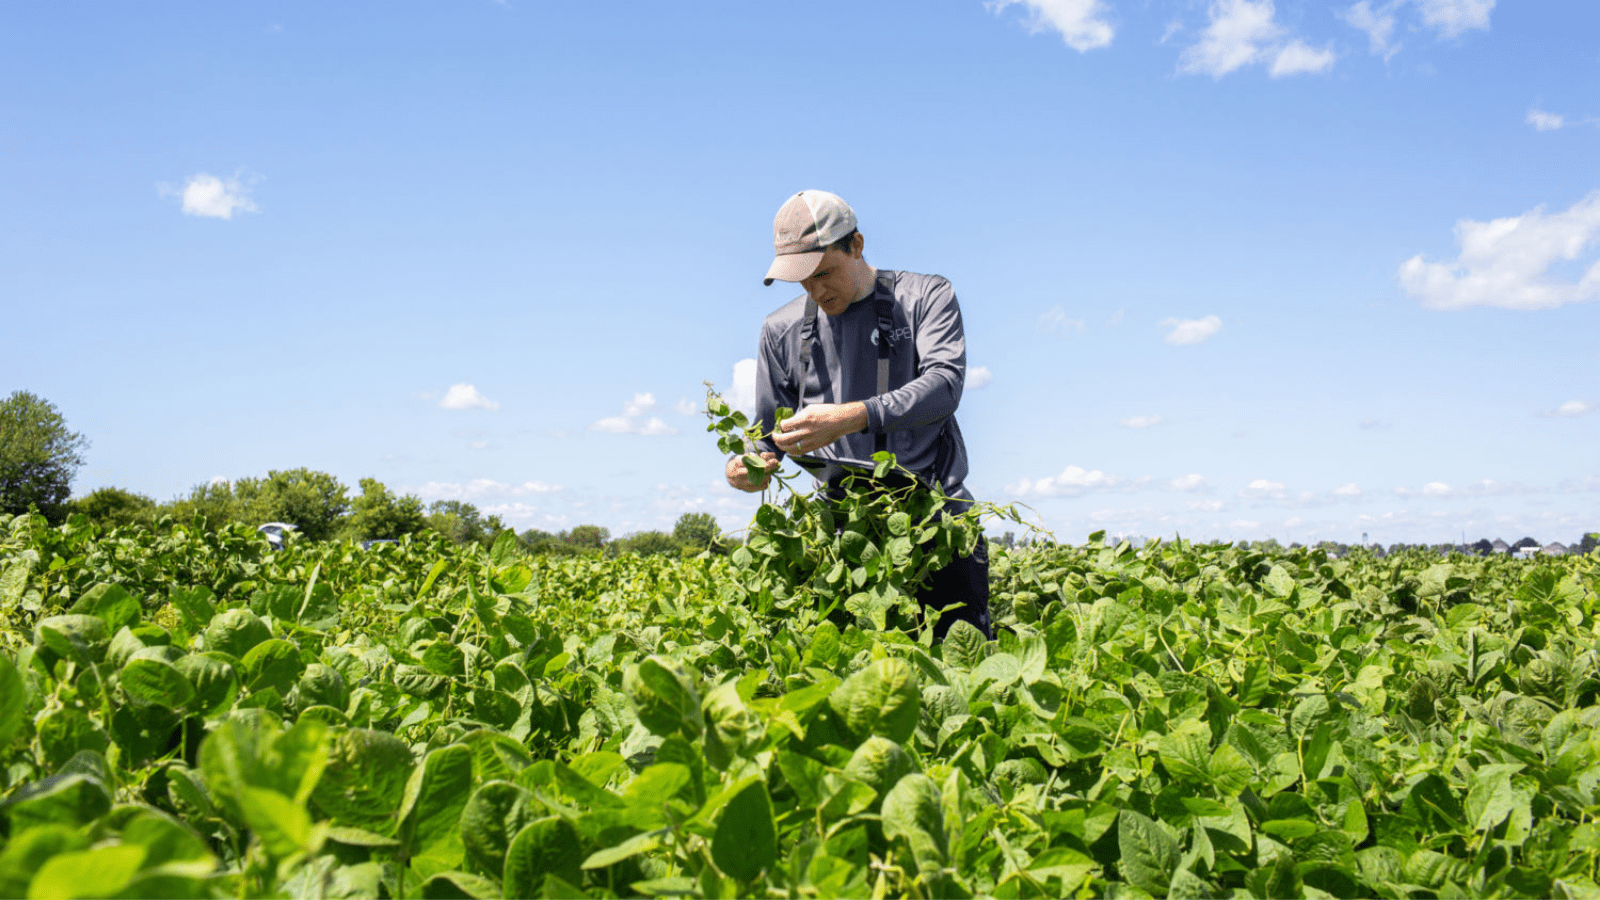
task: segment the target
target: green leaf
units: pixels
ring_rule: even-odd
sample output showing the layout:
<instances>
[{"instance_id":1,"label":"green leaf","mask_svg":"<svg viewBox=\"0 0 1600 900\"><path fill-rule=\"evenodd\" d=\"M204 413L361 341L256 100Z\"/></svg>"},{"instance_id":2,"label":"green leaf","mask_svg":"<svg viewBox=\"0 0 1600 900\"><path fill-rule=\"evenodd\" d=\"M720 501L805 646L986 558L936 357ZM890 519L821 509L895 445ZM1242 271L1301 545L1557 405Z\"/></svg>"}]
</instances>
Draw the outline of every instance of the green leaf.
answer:
<instances>
[{"instance_id":1,"label":"green leaf","mask_svg":"<svg viewBox=\"0 0 1600 900\"><path fill-rule=\"evenodd\" d=\"M289 641L280 639L268 639L251 648L240 661L248 688L253 692L274 688L281 694L288 694L304 671L305 665L301 660L299 648Z\"/></svg>"},{"instance_id":2,"label":"green leaf","mask_svg":"<svg viewBox=\"0 0 1600 900\"><path fill-rule=\"evenodd\" d=\"M729 680L709 693L704 701L703 716L706 727L704 749L706 760L719 770L726 770L733 761L755 746L764 736L765 728L761 720L739 697L737 681Z\"/></svg>"},{"instance_id":3,"label":"green leaf","mask_svg":"<svg viewBox=\"0 0 1600 900\"><path fill-rule=\"evenodd\" d=\"M13 836L0 852L0 897L23 897L27 895L29 883L40 868L52 858L86 848L89 840L75 829L63 824L48 824L32 828Z\"/></svg>"},{"instance_id":4,"label":"green leaf","mask_svg":"<svg viewBox=\"0 0 1600 900\"><path fill-rule=\"evenodd\" d=\"M505 567L516 561L521 552L521 543L514 531L508 529L499 533L495 539L490 551L490 561L496 568Z\"/></svg>"},{"instance_id":5,"label":"green leaf","mask_svg":"<svg viewBox=\"0 0 1600 900\"><path fill-rule=\"evenodd\" d=\"M723 872L742 881L751 881L777 862L777 838L772 806L765 783L758 780L748 784L725 804L712 841L712 858Z\"/></svg>"},{"instance_id":6,"label":"green leaf","mask_svg":"<svg viewBox=\"0 0 1600 900\"><path fill-rule=\"evenodd\" d=\"M308 587L303 599L296 610L295 621L309 629L318 630L334 629L338 625L341 615L340 601L332 587L325 583L319 583Z\"/></svg>"},{"instance_id":7,"label":"green leaf","mask_svg":"<svg viewBox=\"0 0 1600 900\"><path fill-rule=\"evenodd\" d=\"M431 643L424 651L422 657L423 667L429 671L442 676L451 677L461 677L465 675L465 657L462 651L447 641L439 640Z\"/></svg>"},{"instance_id":8,"label":"green leaf","mask_svg":"<svg viewBox=\"0 0 1600 900\"><path fill-rule=\"evenodd\" d=\"M220 651L240 660L256 645L271 638L271 633L265 622L246 609L231 609L218 614L206 628L203 638L205 649Z\"/></svg>"},{"instance_id":9,"label":"green leaf","mask_svg":"<svg viewBox=\"0 0 1600 900\"><path fill-rule=\"evenodd\" d=\"M1159 739L1158 749L1162 765L1175 777L1180 779L1205 780L1209 774L1211 728L1202 720L1188 720Z\"/></svg>"},{"instance_id":10,"label":"green leaf","mask_svg":"<svg viewBox=\"0 0 1600 900\"><path fill-rule=\"evenodd\" d=\"M1133 810L1124 808L1119 812L1118 843L1121 859L1119 865L1123 877L1131 884L1153 894L1165 894L1177 868L1179 854L1176 842L1159 824Z\"/></svg>"},{"instance_id":11,"label":"green leaf","mask_svg":"<svg viewBox=\"0 0 1600 900\"><path fill-rule=\"evenodd\" d=\"M698 738L703 731L704 721L699 698L694 686L694 678L684 666L665 656L653 655L625 672L623 687L634 705L639 720L653 733L665 737L681 731L690 739Z\"/></svg>"},{"instance_id":12,"label":"green leaf","mask_svg":"<svg viewBox=\"0 0 1600 900\"><path fill-rule=\"evenodd\" d=\"M1294 580L1282 566L1273 565L1268 574L1261 583L1269 596L1281 599L1287 598L1295 591L1296 584Z\"/></svg>"},{"instance_id":13,"label":"green leaf","mask_svg":"<svg viewBox=\"0 0 1600 900\"><path fill-rule=\"evenodd\" d=\"M950 628L941 645L942 658L945 662L957 667L970 670L983 660L985 639L982 633L973 625L963 620L958 620Z\"/></svg>"},{"instance_id":14,"label":"green leaf","mask_svg":"<svg viewBox=\"0 0 1600 900\"><path fill-rule=\"evenodd\" d=\"M183 710L195 699L195 688L177 667L167 662L149 658L132 659L120 672L120 681L124 691L135 705L142 707L158 706L173 710Z\"/></svg>"},{"instance_id":15,"label":"green leaf","mask_svg":"<svg viewBox=\"0 0 1600 900\"><path fill-rule=\"evenodd\" d=\"M46 861L33 878L26 895L32 900L108 897L125 896L124 889L145 862L145 847L123 844L61 854Z\"/></svg>"},{"instance_id":16,"label":"green leaf","mask_svg":"<svg viewBox=\"0 0 1600 900\"><path fill-rule=\"evenodd\" d=\"M408 856L413 858L413 868L419 868L417 859L426 859L430 870L423 877L459 866L464 855L459 826L461 813L471 795L473 783L473 763L471 750L466 746L457 744L431 751L408 780L400 809L401 837Z\"/></svg>"},{"instance_id":17,"label":"green leaf","mask_svg":"<svg viewBox=\"0 0 1600 900\"><path fill-rule=\"evenodd\" d=\"M237 697L241 684L237 670L230 664L205 654L189 654L178 660L174 666L189 682L194 690L198 712L208 715L214 715L229 709Z\"/></svg>"},{"instance_id":18,"label":"green leaf","mask_svg":"<svg viewBox=\"0 0 1600 900\"><path fill-rule=\"evenodd\" d=\"M530 823L517 832L506 853L502 891L505 897L535 897L541 891L546 875L554 875L571 884L582 883L582 843L572 824L558 817L547 817Z\"/></svg>"},{"instance_id":19,"label":"green leaf","mask_svg":"<svg viewBox=\"0 0 1600 900\"><path fill-rule=\"evenodd\" d=\"M61 657L77 661L81 664L102 661L109 646L112 632L101 618L89 615L69 614L49 617L41 620L35 625L35 646L47 647Z\"/></svg>"},{"instance_id":20,"label":"green leaf","mask_svg":"<svg viewBox=\"0 0 1600 900\"><path fill-rule=\"evenodd\" d=\"M538 803L530 792L514 784L502 781L492 781L482 785L473 793L461 812L459 825L461 841L469 870L490 876L503 875L506 865L506 856L513 837L525 827L541 817Z\"/></svg>"},{"instance_id":21,"label":"green leaf","mask_svg":"<svg viewBox=\"0 0 1600 900\"><path fill-rule=\"evenodd\" d=\"M48 825L82 826L94 821L111 809L111 795L99 780L82 774L69 774L53 776L21 787L0 803L0 814L9 820L11 835L19 835L31 828Z\"/></svg>"},{"instance_id":22,"label":"green leaf","mask_svg":"<svg viewBox=\"0 0 1600 900\"><path fill-rule=\"evenodd\" d=\"M882 737L874 735L860 743L843 769L846 775L869 786L882 798L906 775L913 773L916 769L915 763L899 744Z\"/></svg>"},{"instance_id":23,"label":"green leaf","mask_svg":"<svg viewBox=\"0 0 1600 900\"><path fill-rule=\"evenodd\" d=\"M392 836L398 827L396 813L403 801L415 759L409 745L387 732L355 728L338 728L332 730L327 746L327 766L312 795L316 808L330 817L335 824L359 827Z\"/></svg>"},{"instance_id":24,"label":"green leaf","mask_svg":"<svg viewBox=\"0 0 1600 900\"><path fill-rule=\"evenodd\" d=\"M883 800L881 818L885 838L890 840L905 839L920 872L926 874L939 872L945 866L949 851L940 792L931 779L919 773L903 776Z\"/></svg>"},{"instance_id":25,"label":"green leaf","mask_svg":"<svg viewBox=\"0 0 1600 900\"><path fill-rule=\"evenodd\" d=\"M281 860L294 854L310 850L312 820L306 809L278 791L246 785L237 797L243 819L260 840L263 848L274 858Z\"/></svg>"},{"instance_id":26,"label":"green leaf","mask_svg":"<svg viewBox=\"0 0 1600 900\"><path fill-rule=\"evenodd\" d=\"M904 743L914 733L920 713L920 694L914 669L904 660L896 656L875 661L845 680L828 697L829 705L858 741L876 733L898 743Z\"/></svg>"},{"instance_id":27,"label":"green leaf","mask_svg":"<svg viewBox=\"0 0 1600 900\"><path fill-rule=\"evenodd\" d=\"M593 853L583 861L581 868L587 870L605 868L637 855L655 850L661 846L661 834L657 832L646 832L631 837L614 846Z\"/></svg>"},{"instance_id":28,"label":"green leaf","mask_svg":"<svg viewBox=\"0 0 1600 900\"><path fill-rule=\"evenodd\" d=\"M10 657L0 651L0 751L4 750L21 729L23 712L26 698L26 691L20 675Z\"/></svg>"},{"instance_id":29,"label":"green leaf","mask_svg":"<svg viewBox=\"0 0 1600 900\"><path fill-rule=\"evenodd\" d=\"M421 600L428 592L449 565L447 559L439 559L432 566L417 592L416 599Z\"/></svg>"},{"instance_id":30,"label":"green leaf","mask_svg":"<svg viewBox=\"0 0 1600 900\"><path fill-rule=\"evenodd\" d=\"M1521 763L1513 764L1491 764L1482 766L1471 773L1465 805L1465 813L1468 824L1475 830L1487 832L1492 830L1507 818L1517 805L1518 796L1511 783L1511 776L1525 768Z\"/></svg>"},{"instance_id":31,"label":"green leaf","mask_svg":"<svg viewBox=\"0 0 1600 900\"><path fill-rule=\"evenodd\" d=\"M169 591L169 603L177 611L185 629L191 633L198 633L209 624L216 614L215 595L211 589L203 584L189 587L173 586Z\"/></svg>"},{"instance_id":32,"label":"green leaf","mask_svg":"<svg viewBox=\"0 0 1600 900\"><path fill-rule=\"evenodd\" d=\"M114 634L119 628L137 625L141 617L141 607L138 601L118 584L99 584L89 589L73 606L74 612L92 615L104 621L109 633Z\"/></svg>"},{"instance_id":33,"label":"green leaf","mask_svg":"<svg viewBox=\"0 0 1600 900\"><path fill-rule=\"evenodd\" d=\"M1262 832L1286 841L1307 837L1317 833L1320 829L1315 823L1304 819L1280 819L1263 822L1260 827Z\"/></svg>"},{"instance_id":34,"label":"green leaf","mask_svg":"<svg viewBox=\"0 0 1600 900\"><path fill-rule=\"evenodd\" d=\"M1212 781L1219 792L1226 796L1236 796L1251 784L1253 772L1247 759L1232 745L1224 743L1218 746L1212 754L1207 770Z\"/></svg>"},{"instance_id":35,"label":"green leaf","mask_svg":"<svg viewBox=\"0 0 1600 900\"><path fill-rule=\"evenodd\" d=\"M492 879L466 872L451 871L437 874L429 878L422 884L420 892L424 900L498 900L502 895Z\"/></svg>"}]
</instances>

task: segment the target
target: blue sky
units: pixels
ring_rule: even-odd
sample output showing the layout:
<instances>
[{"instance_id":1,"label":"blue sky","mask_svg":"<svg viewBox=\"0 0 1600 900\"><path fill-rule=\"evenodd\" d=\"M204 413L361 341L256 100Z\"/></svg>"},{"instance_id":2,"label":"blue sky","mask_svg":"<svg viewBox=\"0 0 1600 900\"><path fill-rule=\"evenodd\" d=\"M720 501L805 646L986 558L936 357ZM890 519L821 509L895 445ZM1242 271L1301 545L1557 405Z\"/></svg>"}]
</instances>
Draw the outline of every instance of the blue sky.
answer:
<instances>
[{"instance_id":1,"label":"blue sky","mask_svg":"<svg viewBox=\"0 0 1600 900\"><path fill-rule=\"evenodd\" d=\"M1026 0L1022 2L587 4L465 0L431 3L5 3L0 29L0 289L6 327L0 387L45 396L92 442L76 492L113 485L167 500L202 482L304 466L434 499L467 499L519 528L667 529L683 511L712 511L729 530L745 525L756 501L721 484L722 461L697 409L706 379L740 399L761 320L797 290L763 285L774 212L796 189L832 189L856 207L871 263L950 277L964 308L971 368L960 416L980 498L1019 503L1064 541L1090 533L1294 541L1571 540L1600 526L1600 44L1600 3L1473 0Z\"/></svg>"}]
</instances>

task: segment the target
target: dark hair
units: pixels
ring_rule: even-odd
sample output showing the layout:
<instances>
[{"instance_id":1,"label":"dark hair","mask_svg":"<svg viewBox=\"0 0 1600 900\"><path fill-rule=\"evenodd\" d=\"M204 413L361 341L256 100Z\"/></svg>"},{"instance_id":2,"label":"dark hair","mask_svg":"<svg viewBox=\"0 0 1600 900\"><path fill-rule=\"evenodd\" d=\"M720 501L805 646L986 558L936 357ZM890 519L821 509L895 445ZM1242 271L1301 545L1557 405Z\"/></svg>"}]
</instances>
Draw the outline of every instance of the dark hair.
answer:
<instances>
[{"instance_id":1,"label":"dark hair","mask_svg":"<svg viewBox=\"0 0 1600 900\"><path fill-rule=\"evenodd\" d=\"M826 246L823 250L832 249L836 249L848 254L852 252L854 239L859 233L858 229L853 229L851 232L842 238Z\"/></svg>"}]
</instances>

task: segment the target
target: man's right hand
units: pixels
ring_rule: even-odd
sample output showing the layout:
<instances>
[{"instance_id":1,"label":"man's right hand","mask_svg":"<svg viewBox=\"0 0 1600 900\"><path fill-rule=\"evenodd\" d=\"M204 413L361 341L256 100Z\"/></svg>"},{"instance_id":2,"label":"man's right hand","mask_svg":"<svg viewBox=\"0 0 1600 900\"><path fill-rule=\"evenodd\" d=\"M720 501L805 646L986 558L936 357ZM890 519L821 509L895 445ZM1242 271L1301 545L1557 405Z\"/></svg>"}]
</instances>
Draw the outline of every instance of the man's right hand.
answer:
<instances>
[{"instance_id":1,"label":"man's right hand","mask_svg":"<svg viewBox=\"0 0 1600 900\"><path fill-rule=\"evenodd\" d=\"M737 456L730 459L726 464L725 473L728 483L736 489L746 492L758 492L764 489L768 480L767 474L777 469L780 464L775 453L765 451L759 455L765 463L765 471L758 473L756 480L752 481L751 476L741 457Z\"/></svg>"}]
</instances>

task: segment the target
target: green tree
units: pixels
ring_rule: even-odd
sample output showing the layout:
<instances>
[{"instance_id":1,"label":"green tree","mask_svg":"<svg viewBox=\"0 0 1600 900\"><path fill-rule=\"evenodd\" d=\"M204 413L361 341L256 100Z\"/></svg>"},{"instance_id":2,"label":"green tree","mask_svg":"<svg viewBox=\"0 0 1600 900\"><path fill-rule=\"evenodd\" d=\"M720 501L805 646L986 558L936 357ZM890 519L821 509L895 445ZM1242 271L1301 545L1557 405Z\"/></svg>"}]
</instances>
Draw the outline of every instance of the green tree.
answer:
<instances>
[{"instance_id":1,"label":"green tree","mask_svg":"<svg viewBox=\"0 0 1600 900\"><path fill-rule=\"evenodd\" d=\"M421 531L429 526L422 501L413 494L397 498L385 485L373 478L364 478L359 482L362 493L351 501L350 512L343 531L353 539L396 539L402 535Z\"/></svg>"},{"instance_id":2,"label":"green tree","mask_svg":"<svg viewBox=\"0 0 1600 900\"><path fill-rule=\"evenodd\" d=\"M83 514L96 524L106 529L138 523L149 524L155 520L156 503L152 498L114 487L104 487L71 502L70 512Z\"/></svg>"},{"instance_id":3,"label":"green tree","mask_svg":"<svg viewBox=\"0 0 1600 900\"><path fill-rule=\"evenodd\" d=\"M484 516L472 503L456 500L436 501L428 507L427 525L458 544L477 543L487 547L505 527L499 517L494 515Z\"/></svg>"},{"instance_id":4,"label":"green tree","mask_svg":"<svg viewBox=\"0 0 1600 900\"><path fill-rule=\"evenodd\" d=\"M241 504L247 521L253 524L276 521L294 524L305 539L325 540L336 536L350 504L346 487L330 474L305 468L270 471L265 479L243 478L233 483L234 494Z\"/></svg>"},{"instance_id":5,"label":"green tree","mask_svg":"<svg viewBox=\"0 0 1600 900\"><path fill-rule=\"evenodd\" d=\"M223 480L194 486L186 497L180 497L158 508L158 512L169 514L181 522L188 522L199 516L204 519L208 528L215 530L231 523L243 523L249 521L249 514L244 504L236 494L231 483ZM255 524L269 520L260 519Z\"/></svg>"},{"instance_id":6,"label":"green tree","mask_svg":"<svg viewBox=\"0 0 1600 900\"><path fill-rule=\"evenodd\" d=\"M562 542L577 548L589 550L601 550L610 537L608 529L600 526L586 524L577 526L569 531L562 532L560 536Z\"/></svg>"},{"instance_id":7,"label":"green tree","mask_svg":"<svg viewBox=\"0 0 1600 900\"><path fill-rule=\"evenodd\" d=\"M713 515L705 512L689 512L680 516L673 529L673 537L677 542L693 552L719 547L721 543L721 531Z\"/></svg>"},{"instance_id":8,"label":"green tree","mask_svg":"<svg viewBox=\"0 0 1600 900\"><path fill-rule=\"evenodd\" d=\"M89 444L82 435L68 429L64 418L54 404L28 392L18 390L0 403L0 513L21 514L34 507L55 525L65 519L72 481L84 461L82 454Z\"/></svg>"},{"instance_id":9,"label":"green tree","mask_svg":"<svg viewBox=\"0 0 1600 900\"><path fill-rule=\"evenodd\" d=\"M655 555L678 555L685 545L666 532L655 530L632 533L613 541L605 547L609 555L619 555L625 553L631 553L642 556Z\"/></svg>"}]
</instances>

